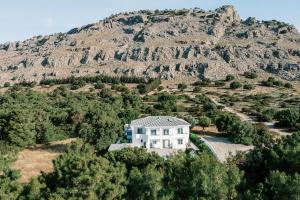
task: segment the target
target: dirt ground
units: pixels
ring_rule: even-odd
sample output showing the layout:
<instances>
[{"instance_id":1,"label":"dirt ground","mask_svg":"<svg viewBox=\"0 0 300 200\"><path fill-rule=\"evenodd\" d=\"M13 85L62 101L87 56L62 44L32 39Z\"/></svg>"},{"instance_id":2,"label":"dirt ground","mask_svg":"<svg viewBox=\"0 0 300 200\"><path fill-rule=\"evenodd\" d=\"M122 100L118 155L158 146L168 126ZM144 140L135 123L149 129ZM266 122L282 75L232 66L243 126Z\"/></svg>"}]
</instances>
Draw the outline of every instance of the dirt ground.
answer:
<instances>
[{"instance_id":1,"label":"dirt ground","mask_svg":"<svg viewBox=\"0 0 300 200\"><path fill-rule=\"evenodd\" d=\"M17 161L12 165L12 169L19 170L20 170L21 174L20 182L24 183L29 181L30 179L31 178L37 176L41 174L41 172L48 173L52 171L53 169L53 165L52 161L64 152L65 152L67 145L76 140L77 139L68 139L66 140L57 142L53 142L48 145L39 145L35 147L30 149L26 149L19 153L19 155Z\"/></svg>"}]
</instances>

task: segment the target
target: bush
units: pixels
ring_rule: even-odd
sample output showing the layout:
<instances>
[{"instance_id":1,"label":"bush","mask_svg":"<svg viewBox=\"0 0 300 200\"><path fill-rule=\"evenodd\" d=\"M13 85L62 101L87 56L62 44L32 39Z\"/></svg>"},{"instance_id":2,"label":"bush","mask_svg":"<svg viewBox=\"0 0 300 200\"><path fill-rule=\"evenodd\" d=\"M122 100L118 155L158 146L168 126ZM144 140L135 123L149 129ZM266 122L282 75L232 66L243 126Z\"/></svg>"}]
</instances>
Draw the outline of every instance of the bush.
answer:
<instances>
[{"instance_id":1,"label":"bush","mask_svg":"<svg viewBox=\"0 0 300 200\"><path fill-rule=\"evenodd\" d=\"M255 89L255 85L251 84L246 84L242 87L247 90L251 90Z\"/></svg>"},{"instance_id":2,"label":"bush","mask_svg":"<svg viewBox=\"0 0 300 200\"><path fill-rule=\"evenodd\" d=\"M105 88L105 84L99 81L95 83L94 86L95 89L104 89Z\"/></svg>"},{"instance_id":3,"label":"bush","mask_svg":"<svg viewBox=\"0 0 300 200\"><path fill-rule=\"evenodd\" d=\"M273 119L276 113L276 110L271 108L270 109L266 109L259 113L258 113L257 117L259 121L264 121L271 122Z\"/></svg>"},{"instance_id":4,"label":"bush","mask_svg":"<svg viewBox=\"0 0 300 200\"><path fill-rule=\"evenodd\" d=\"M275 117L278 121L277 125L281 127L286 127L293 128L297 123L300 119L299 112L299 110L295 109L285 109L287 110L282 110L276 113Z\"/></svg>"},{"instance_id":5,"label":"bush","mask_svg":"<svg viewBox=\"0 0 300 200\"><path fill-rule=\"evenodd\" d=\"M270 77L269 77L267 81L262 81L262 85L268 87L275 87L273 86L283 87L284 85L285 84L281 81L277 80L274 79L276 78Z\"/></svg>"},{"instance_id":6,"label":"bush","mask_svg":"<svg viewBox=\"0 0 300 200\"><path fill-rule=\"evenodd\" d=\"M227 84L223 81L215 81L215 86L225 86Z\"/></svg>"},{"instance_id":7,"label":"bush","mask_svg":"<svg viewBox=\"0 0 300 200\"><path fill-rule=\"evenodd\" d=\"M290 83L285 83L284 86L285 88L292 89L293 87L294 86Z\"/></svg>"},{"instance_id":8,"label":"bush","mask_svg":"<svg viewBox=\"0 0 300 200\"><path fill-rule=\"evenodd\" d=\"M160 83L161 85L161 79L159 78L155 78L157 79L151 79L148 84L139 84L137 87L138 90L140 94L146 94L154 90L159 87Z\"/></svg>"},{"instance_id":9,"label":"bush","mask_svg":"<svg viewBox=\"0 0 300 200\"><path fill-rule=\"evenodd\" d=\"M164 90L164 87L162 86L160 86L156 89L159 91L160 91Z\"/></svg>"},{"instance_id":10,"label":"bush","mask_svg":"<svg viewBox=\"0 0 300 200\"><path fill-rule=\"evenodd\" d=\"M193 92L196 93L200 93L202 90L201 86L196 86L193 88Z\"/></svg>"},{"instance_id":11,"label":"bush","mask_svg":"<svg viewBox=\"0 0 300 200\"><path fill-rule=\"evenodd\" d=\"M237 89L242 87L242 84L240 82L236 81L235 81L231 83L230 86L231 89Z\"/></svg>"},{"instance_id":12,"label":"bush","mask_svg":"<svg viewBox=\"0 0 300 200\"><path fill-rule=\"evenodd\" d=\"M211 153L210 149L207 146L204 141L203 141L195 134L190 134L190 141L197 146L200 152L207 152Z\"/></svg>"},{"instance_id":13,"label":"bush","mask_svg":"<svg viewBox=\"0 0 300 200\"><path fill-rule=\"evenodd\" d=\"M259 76L255 73L257 72L245 72L244 75L246 78L251 79L255 79Z\"/></svg>"},{"instance_id":14,"label":"bush","mask_svg":"<svg viewBox=\"0 0 300 200\"><path fill-rule=\"evenodd\" d=\"M4 87L10 87L10 82L5 82L4 85Z\"/></svg>"},{"instance_id":15,"label":"bush","mask_svg":"<svg viewBox=\"0 0 300 200\"><path fill-rule=\"evenodd\" d=\"M234 75L230 74L228 75L227 75L225 80L227 81L231 81L235 79Z\"/></svg>"},{"instance_id":16,"label":"bush","mask_svg":"<svg viewBox=\"0 0 300 200\"><path fill-rule=\"evenodd\" d=\"M195 86L209 86L211 84L211 80L207 78L204 78L203 80L195 82L194 85Z\"/></svg>"},{"instance_id":17,"label":"bush","mask_svg":"<svg viewBox=\"0 0 300 200\"><path fill-rule=\"evenodd\" d=\"M186 88L187 90L187 85L185 83L182 83L178 84L178 89L183 92Z\"/></svg>"}]
</instances>

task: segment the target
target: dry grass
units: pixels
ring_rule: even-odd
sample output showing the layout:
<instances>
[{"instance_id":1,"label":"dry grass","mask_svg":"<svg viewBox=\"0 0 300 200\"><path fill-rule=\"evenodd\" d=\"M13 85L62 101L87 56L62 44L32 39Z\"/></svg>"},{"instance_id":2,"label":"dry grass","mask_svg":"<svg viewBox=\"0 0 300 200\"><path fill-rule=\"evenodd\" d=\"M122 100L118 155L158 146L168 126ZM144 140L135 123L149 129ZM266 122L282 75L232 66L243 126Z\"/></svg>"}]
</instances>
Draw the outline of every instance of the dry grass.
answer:
<instances>
[{"instance_id":1,"label":"dry grass","mask_svg":"<svg viewBox=\"0 0 300 200\"><path fill-rule=\"evenodd\" d=\"M65 152L67 145L76 140L77 139L68 139L66 140L57 142L53 142L47 145L38 145L35 147L30 149L26 149L19 153L18 159L14 164L13 162L12 168L16 170L20 170L22 176L21 177L20 182L24 183L29 181L31 177L35 177L41 174L41 172L48 173L52 171L53 169L53 165L52 161L64 152Z\"/></svg>"}]
</instances>

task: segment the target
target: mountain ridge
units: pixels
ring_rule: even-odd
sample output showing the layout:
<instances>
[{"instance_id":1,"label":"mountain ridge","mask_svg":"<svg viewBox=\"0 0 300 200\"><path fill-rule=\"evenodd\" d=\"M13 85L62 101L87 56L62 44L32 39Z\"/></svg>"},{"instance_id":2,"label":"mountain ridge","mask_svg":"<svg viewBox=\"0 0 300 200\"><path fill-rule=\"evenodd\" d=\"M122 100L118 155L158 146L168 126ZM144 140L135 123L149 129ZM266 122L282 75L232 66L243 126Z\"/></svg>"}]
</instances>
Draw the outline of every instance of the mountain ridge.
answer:
<instances>
[{"instance_id":1,"label":"mountain ridge","mask_svg":"<svg viewBox=\"0 0 300 200\"><path fill-rule=\"evenodd\" d=\"M46 79L103 74L118 76L122 75L131 76L142 76L152 78L160 76L164 79L173 79L178 77L209 78L215 80L223 78L228 74L237 74L253 70L272 73L286 80L300 80L300 35L294 26L279 21L258 21L252 17L242 20L233 6L224 6L213 11L205 11L199 8L190 9L154 11L147 10L117 14L95 23L72 29L66 33L60 33L44 36L38 36L19 42L0 44L0 82L40 81Z\"/></svg>"}]
</instances>

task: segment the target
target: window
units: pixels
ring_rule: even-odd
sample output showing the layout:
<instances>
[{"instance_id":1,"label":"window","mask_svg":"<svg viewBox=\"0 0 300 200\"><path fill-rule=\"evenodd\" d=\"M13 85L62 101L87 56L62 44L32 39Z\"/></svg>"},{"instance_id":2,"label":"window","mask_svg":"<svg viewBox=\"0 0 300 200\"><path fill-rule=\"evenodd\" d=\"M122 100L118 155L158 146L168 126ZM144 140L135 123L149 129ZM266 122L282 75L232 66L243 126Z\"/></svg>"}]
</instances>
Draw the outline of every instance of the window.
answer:
<instances>
[{"instance_id":1,"label":"window","mask_svg":"<svg viewBox=\"0 0 300 200\"><path fill-rule=\"evenodd\" d=\"M143 129L142 128L138 128L137 130L137 134L143 134Z\"/></svg>"},{"instance_id":2,"label":"window","mask_svg":"<svg viewBox=\"0 0 300 200\"><path fill-rule=\"evenodd\" d=\"M183 139L178 139L178 144L181 145L183 144Z\"/></svg>"},{"instance_id":3,"label":"window","mask_svg":"<svg viewBox=\"0 0 300 200\"><path fill-rule=\"evenodd\" d=\"M163 135L169 135L169 129L164 129L163 131Z\"/></svg>"},{"instance_id":4,"label":"window","mask_svg":"<svg viewBox=\"0 0 300 200\"><path fill-rule=\"evenodd\" d=\"M152 140L151 143L153 144L157 144L157 140Z\"/></svg>"},{"instance_id":5,"label":"window","mask_svg":"<svg viewBox=\"0 0 300 200\"><path fill-rule=\"evenodd\" d=\"M178 128L178 134L183 134L183 128Z\"/></svg>"},{"instance_id":6,"label":"window","mask_svg":"<svg viewBox=\"0 0 300 200\"><path fill-rule=\"evenodd\" d=\"M157 135L156 132L156 130L151 130L151 135Z\"/></svg>"}]
</instances>

